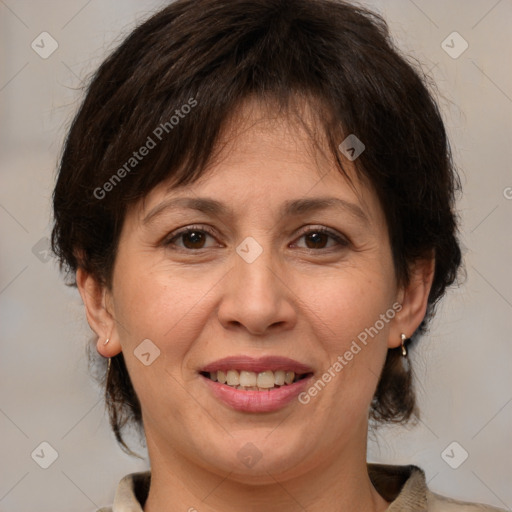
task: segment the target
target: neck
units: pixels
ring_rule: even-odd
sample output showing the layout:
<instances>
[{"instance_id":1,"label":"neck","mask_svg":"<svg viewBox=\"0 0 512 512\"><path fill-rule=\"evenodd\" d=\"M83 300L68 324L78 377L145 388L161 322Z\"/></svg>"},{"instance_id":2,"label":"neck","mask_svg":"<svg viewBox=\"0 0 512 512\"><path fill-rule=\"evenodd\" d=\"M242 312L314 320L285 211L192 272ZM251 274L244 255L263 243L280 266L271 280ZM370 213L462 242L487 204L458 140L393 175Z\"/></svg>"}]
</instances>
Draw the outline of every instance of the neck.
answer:
<instances>
[{"instance_id":1,"label":"neck","mask_svg":"<svg viewBox=\"0 0 512 512\"><path fill-rule=\"evenodd\" d=\"M312 512L339 512L343 511L358 512L384 512L390 504L381 497L373 486L368 475L366 459L366 435L362 441L347 443L343 450L336 453L323 454L310 464L309 468L299 473L295 470L277 472L267 467L258 480L248 481L247 477L238 477L232 472L220 474L201 466L174 450L162 451L162 445L148 436L147 443L151 464L151 486L143 512L174 512L186 510L190 512L237 512L241 510L264 510L268 512L295 512L300 509Z\"/></svg>"}]
</instances>

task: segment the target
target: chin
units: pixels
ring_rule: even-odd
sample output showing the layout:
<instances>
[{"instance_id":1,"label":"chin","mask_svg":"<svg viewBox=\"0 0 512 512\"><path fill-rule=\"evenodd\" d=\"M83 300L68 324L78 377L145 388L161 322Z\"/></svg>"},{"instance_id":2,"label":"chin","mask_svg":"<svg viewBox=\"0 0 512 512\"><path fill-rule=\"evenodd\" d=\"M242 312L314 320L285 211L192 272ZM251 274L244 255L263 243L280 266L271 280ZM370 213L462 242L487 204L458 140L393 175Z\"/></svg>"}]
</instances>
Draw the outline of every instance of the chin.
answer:
<instances>
[{"instance_id":1,"label":"chin","mask_svg":"<svg viewBox=\"0 0 512 512\"><path fill-rule=\"evenodd\" d=\"M237 435L235 441L231 441L222 446L220 453L212 453L211 448L209 454L201 453L200 465L211 471L224 475L229 474L230 480L253 485L275 484L276 479L283 480L298 476L302 472L306 472L307 468L300 469L305 456L304 443L289 443L290 439L286 436L282 437L275 436L272 440L268 439L269 432L266 428L264 432L258 433L258 435L251 435L248 431L245 436ZM284 444L287 437L289 444Z\"/></svg>"}]
</instances>

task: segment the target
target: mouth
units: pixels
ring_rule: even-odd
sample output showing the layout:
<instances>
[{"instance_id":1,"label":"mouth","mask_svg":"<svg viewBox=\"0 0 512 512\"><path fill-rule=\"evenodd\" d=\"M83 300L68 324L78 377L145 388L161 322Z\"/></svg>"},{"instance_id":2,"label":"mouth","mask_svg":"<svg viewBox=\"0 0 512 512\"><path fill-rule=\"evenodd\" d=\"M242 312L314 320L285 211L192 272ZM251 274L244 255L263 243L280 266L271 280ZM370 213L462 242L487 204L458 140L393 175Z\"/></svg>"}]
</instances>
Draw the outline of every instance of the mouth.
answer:
<instances>
[{"instance_id":1,"label":"mouth","mask_svg":"<svg viewBox=\"0 0 512 512\"><path fill-rule=\"evenodd\" d=\"M252 356L243 354L226 357L210 363L198 370L201 376L215 383L223 385L228 388L244 391L270 391L285 388L313 375L313 368L308 365L287 357L272 355L256 358Z\"/></svg>"},{"instance_id":2,"label":"mouth","mask_svg":"<svg viewBox=\"0 0 512 512\"><path fill-rule=\"evenodd\" d=\"M256 357L241 354L226 357L210 363L198 369L199 378L206 386L207 392L219 402L230 408L243 413L269 413L276 412L288 406L293 406L297 397L308 385L312 380L315 371L312 366L284 356L271 355Z\"/></svg>"},{"instance_id":3,"label":"mouth","mask_svg":"<svg viewBox=\"0 0 512 512\"><path fill-rule=\"evenodd\" d=\"M230 369L229 370L207 371L198 372L204 377L214 382L217 382L238 390L247 391L269 391L283 387L289 386L314 374L311 372L297 373L291 370L266 370L258 372L244 370Z\"/></svg>"}]
</instances>

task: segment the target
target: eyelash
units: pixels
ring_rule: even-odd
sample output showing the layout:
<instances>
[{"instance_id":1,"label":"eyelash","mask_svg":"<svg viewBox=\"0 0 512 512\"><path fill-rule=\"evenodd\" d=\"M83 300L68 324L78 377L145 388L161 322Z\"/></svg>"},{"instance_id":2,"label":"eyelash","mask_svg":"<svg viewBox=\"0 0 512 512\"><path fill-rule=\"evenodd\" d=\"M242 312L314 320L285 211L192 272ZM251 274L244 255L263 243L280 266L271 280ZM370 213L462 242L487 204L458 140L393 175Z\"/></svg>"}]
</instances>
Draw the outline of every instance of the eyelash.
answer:
<instances>
[{"instance_id":1,"label":"eyelash","mask_svg":"<svg viewBox=\"0 0 512 512\"><path fill-rule=\"evenodd\" d=\"M163 245L167 247L168 246L175 245L174 241L187 234L193 232L205 233L209 235L213 238L215 238L215 234L204 226L190 226L172 233L163 241ZM327 235L337 242L338 246L342 248L346 247L350 244L348 240L332 231L324 227L320 227L316 228L311 228L301 233L298 238L301 238L312 233L318 233ZM198 252L209 248L191 249L176 246L178 250L189 252ZM314 249L306 248L304 249L313 252L326 251L331 251L336 248L331 247L329 248Z\"/></svg>"}]
</instances>

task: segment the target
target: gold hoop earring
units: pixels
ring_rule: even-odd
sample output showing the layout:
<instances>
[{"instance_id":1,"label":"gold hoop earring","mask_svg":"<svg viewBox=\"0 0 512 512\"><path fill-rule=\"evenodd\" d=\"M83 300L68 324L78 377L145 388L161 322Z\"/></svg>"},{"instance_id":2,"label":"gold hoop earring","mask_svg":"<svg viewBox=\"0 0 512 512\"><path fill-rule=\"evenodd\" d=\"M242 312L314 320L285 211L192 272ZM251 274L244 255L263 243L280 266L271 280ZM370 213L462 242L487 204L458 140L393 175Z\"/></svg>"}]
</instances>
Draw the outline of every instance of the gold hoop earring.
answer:
<instances>
[{"instance_id":1,"label":"gold hoop earring","mask_svg":"<svg viewBox=\"0 0 512 512\"><path fill-rule=\"evenodd\" d=\"M405 357L407 356L407 350L404 344L404 343L407 338L405 334L403 332L401 335L401 342L402 356Z\"/></svg>"}]
</instances>

